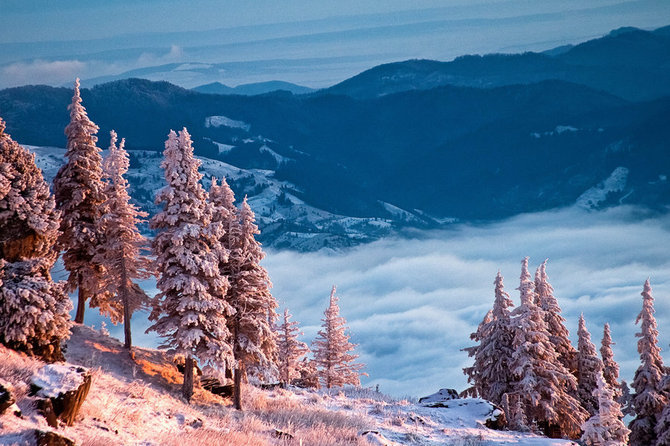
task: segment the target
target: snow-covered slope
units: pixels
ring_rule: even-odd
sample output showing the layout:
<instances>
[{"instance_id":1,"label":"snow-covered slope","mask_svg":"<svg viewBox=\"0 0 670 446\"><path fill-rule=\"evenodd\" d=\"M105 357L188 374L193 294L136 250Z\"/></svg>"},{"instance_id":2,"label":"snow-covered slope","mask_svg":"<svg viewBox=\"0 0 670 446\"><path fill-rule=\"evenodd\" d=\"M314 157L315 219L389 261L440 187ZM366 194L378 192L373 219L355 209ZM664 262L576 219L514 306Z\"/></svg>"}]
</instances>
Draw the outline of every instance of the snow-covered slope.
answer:
<instances>
[{"instance_id":1,"label":"snow-covered slope","mask_svg":"<svg viewBox=\"0 0 670 446\"><path fill-rule=\"evenodd\" d=\"M297 187L289 182L276 179L272 170L258 169L242 169L222 161L201 157L201 169L207 189L212 177L225 178L236 192L238 203L246 194L260 226L262 240L266 246L311 251L325 247L337 248L374 240L397 232L408 222L415 224L429 221L429 217L418 217L414 214L389 204L384 204L389 210L389 218L360 218L334 214L309 205L295 195ZM160 168L162 153L150 151L130 151L131 165L127 175L131 188L131 196L143 208L151 214L159 210L154 203L155 192L164 186L163 172ZM43 170L46 181L51 182L64 160L65 149L52 147L25 146L36 154L36 164ZM261 150L269 151L279 163L284 158L262 145ZM225 120L212 120L218 124Z\"/></svg>"},{"instance_id":2,"label":"snow-covered slope","mask_svg":"<svg viewBox=\"0 0 670 446\"><path fill-rule=\"evenodd\" d=\"M81 444L130 445L285 445L439 445L566 445L572 443L511 431L495 431L484 427L485 413L478 409L489 404L480 400L455 400L452 408L429 408L404 400L395 400L370 389L333 389L329 391L315 391L293 388L264 391L248 385L245 389L244 413L235 412L228 400L197 387L191 404L186 404L179 396L181 376L168 356L158 350L135 348L131 357L119 341L85 326L75 326L71 338L67 343L67 365L83 366L93 370L92 386L75 424L52 429L34 407L34 398L28 395L28 382L44 364L0 346L0 375L16 388L17 403L23 414L21 419L10 413L0 416L0 445L33 444L32 437L34 430L52 430Z\"/></svg>"}]
</instances>

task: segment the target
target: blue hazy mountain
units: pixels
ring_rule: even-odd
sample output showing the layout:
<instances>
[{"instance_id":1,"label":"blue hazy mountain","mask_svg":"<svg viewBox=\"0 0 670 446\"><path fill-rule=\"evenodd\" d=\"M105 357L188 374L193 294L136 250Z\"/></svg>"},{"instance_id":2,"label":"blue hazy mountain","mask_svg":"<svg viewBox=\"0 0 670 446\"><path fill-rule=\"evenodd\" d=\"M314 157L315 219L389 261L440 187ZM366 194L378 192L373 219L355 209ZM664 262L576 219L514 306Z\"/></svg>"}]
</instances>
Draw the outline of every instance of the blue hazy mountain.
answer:
<instances>
[{"instance_id":1,"label":"blue hazy mountain","mask_svg":"<svg viewBox=\"0 0 670 446\"><path fill-rule=\"evenodd\" d=\"M256 95L268 93L276 91L287 91L294 94L304 94L316 91L311 88L287 82L274 80L276 81L272 81L244 84L234 87L230 87L219 82L215 82L192 88L193 91L209 94L227 94L250 95Z\"/></svg>"},{"instance_id":2,"label":"blue hazy mountain","mask_svg":"<svg viewBox=\"0 0 670 446\"><path fill-rule=\"evenodd\" d=\"M90 117L101 127L101 147L106 145L107 132L113 128L127 140L127 149L161 151L169 129L188 127L199 155L249 171L262 172L266 179L238 174L236 192L259 194L274 187L275 197L288 207L300 202L332 214L396 225L430 227L453 218L470 221L494 219L576 203L591 208L625 203L638 204L661 211L670 203L670 152L666 149L670 136L670 95L665 90L670 84L650 81L667 78L670 65L657 62L670 57L664 46L668 31L664 28L653 32L625 29L584 44L555 51L553 55L529 53L513 56L470 56L459 59L463 82L437 84L435 72L446 65L438 61L411 61L393 65L411 70L413 76L399 76L393 81L373 74L390 67L378 66L329 90L299 95L278 91L253 96L205 94L163 82L129 79L102 84L81 92ZM0 91L0 113L13 137L24 144L64 147L71 89L28 85ZM268 219L261 223L273 233L299 232L290 218L280 221ZM570 80L550 75L558 57L570 67ZM637 67L625 85L615 73L622 67ZM299 231L319 231L322 226L307 218ZM144 162L158 163L157 157L136 158L136 169ZM338 225L346 235L350 223L342 220ZM497 80L491 83L475 82L477 76ZM611 73L597 82L594 72ZM301 211L284 213L297 219ZM268 216L274 211L268 201Z\"/></svg>"}]
</instances>

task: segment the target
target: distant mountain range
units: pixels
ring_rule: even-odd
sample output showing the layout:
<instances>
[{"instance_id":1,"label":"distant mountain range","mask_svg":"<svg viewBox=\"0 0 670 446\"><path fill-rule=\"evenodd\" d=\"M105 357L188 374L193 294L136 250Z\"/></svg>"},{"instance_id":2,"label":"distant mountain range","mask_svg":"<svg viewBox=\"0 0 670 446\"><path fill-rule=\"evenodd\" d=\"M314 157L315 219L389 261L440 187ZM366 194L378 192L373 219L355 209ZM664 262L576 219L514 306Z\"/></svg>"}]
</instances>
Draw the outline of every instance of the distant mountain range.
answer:
<instances>
[{"instance_id":1,"label":"distant mountain range","mask_svg":"<svg viewBox=\"0 0 670 446\"><path fill-rule=\"evenodd\" d=\"M235 87L230 87L219 82L215 82L192 88L193 91L209 94L227 94L250 95L256 95L268 93L276 91L287 91L294 94L304 94L316 91L311 88L282 81L269 81L264 82L245 84L239 85Z\"/></svg>"},{"instance_id":2,"label":"distant mountain range","mask_svg":"<svg viewBox=\"0 0 670 446\"><path fill-rule=\"evenodd\" d=\"M378 66L328 89L297 95L282 90L253 96L199 93L163 82L129 79L99 85L81 92L90 117L100 126L101 147L107 146L107 132L114 127L132 150L160 151L170 128L189 127L198 155L246 171L262 172L266 179L241 174L234 185L238 194L258 195L274 181L286 209L264 222L274 240L290 232L296 238L328 233L329 246L345 245L409 227L435 227L452 219L473 221L494 219L576 203L590 208L629 202L664 211L670 203L670 125L670 26L653 31L624 28L595 40L538 54L465 56L450 62L410 61ZM27 145L64 147L71 90L39 85L0 90L0 113L14 138ZM366 219L365 226L350 230L348 219L333 225L325 225L328 215ZM324 213L320 220L300 219L297 202ZM135 160L141 170L143 163L158 164L158 158L143 155ZM320 245L316 242L299 249L314 249ZM142 198L150 209L150 196ZM269 201L266 216L273 213Z\"/></svg>"}]
</instances>

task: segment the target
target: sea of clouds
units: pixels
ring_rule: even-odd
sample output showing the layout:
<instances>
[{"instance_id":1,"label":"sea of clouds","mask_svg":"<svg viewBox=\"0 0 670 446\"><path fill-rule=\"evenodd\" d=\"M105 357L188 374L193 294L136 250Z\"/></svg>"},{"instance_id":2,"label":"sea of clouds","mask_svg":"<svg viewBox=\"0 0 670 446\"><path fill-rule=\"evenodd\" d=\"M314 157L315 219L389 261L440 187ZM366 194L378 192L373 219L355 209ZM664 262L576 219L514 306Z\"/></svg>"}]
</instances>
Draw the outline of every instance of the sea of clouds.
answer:
<instances>
[{"instance_id":1,"label":"sea of clouds","mask_svg":"<svg viewBox=\"0 0 670 446\"><path fill-rule=\"evenodd\" d=\"M264 262L274 284L273 293L279 300L281 312L287 306L300 323L306 342L311 342L319 329L332 285L336 285L342 315L347 319L352 339L369 376L363 379L363 386L379 386L382 391L397 396L423 396L445 386L461 390L468 386L462 368L472 363L461 349L472 344L469 337L493 303L493 281L499 269L504 276L506 288L517 305L520 261L529 255L532 270L548 257L547 271L575 345L578 316L583 313L594 343L599 349L604 322L611 324L615 358L621 366L621 377L630 382L639 363L635 319L640 310L642 285L649 276L653 288L662 350L670 363L667 352L670 339L670 218L631 207L620 207L597 212L574 208L522 215L498 223L454 225L447 230L411 233L399 238L387 239L337 252L325 251L310 253L271 251ZM140 333L148 326L146 315L138 314L133 322L137 345L156 346L156 337ZM100 317L89 309L86 323L100 325ZM122 337L122 327L107 325L114 336ZM153 284L145 283L151 294Z\"/></svg>"}]
</instances>

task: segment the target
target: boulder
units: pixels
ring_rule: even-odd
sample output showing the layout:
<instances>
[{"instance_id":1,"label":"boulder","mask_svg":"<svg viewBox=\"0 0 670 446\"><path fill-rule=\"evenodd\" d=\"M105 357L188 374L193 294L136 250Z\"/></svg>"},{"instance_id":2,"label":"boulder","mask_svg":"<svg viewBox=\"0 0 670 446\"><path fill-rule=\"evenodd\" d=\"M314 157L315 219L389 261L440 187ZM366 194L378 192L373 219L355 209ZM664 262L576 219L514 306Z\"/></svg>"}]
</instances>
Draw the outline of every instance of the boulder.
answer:
<instances>
[{"instance_id":1,"label":"boulder","mask_svg":"<svg viewBox=\"0 0 670 446\"><path fill-rule=\"evenodd\" d=\"M423 405L427 405L430 403L436 403L453 400L459 398L458 392L453 389L444 388L435 393L425 397L419 398L418 402Z\"/></svg>"},{"instance_id":2,"label":"boulder","mask_svg":"<svg viewBox=\"0 0 670 446\"><path fill-rule=\"evenodd\" d=\"M207 390L212 393L225 397L232 397L234 388L233 384L224 385L218 378L214 377L204 377L200 379L200 383L203 389Z\"/></svg>"},{"instance_id":3,"label":"boulder","mask_svg":"<svg viewBox=\"0 0 670 446\"><path fill-rule=\"evenodd\" d=\"M37 446L75 446L75 442L72 440L57 433L50 431L44 432L46 431L35 430L34 435Z\"/></svg>"},{"instance_id":4,"label":"boulder","mask_svg":"<svg viewBox=\"0 0 670 446\"><path fill-rule=\"evenodd\" d=\"M91 382L91 376L90 371L82 367L56 364L48 364L38 371L31 381L31 394L40 398L45 402L38 402L38 406L49 421L50 411L69 426L73 424L81 406L90 390Z\"/></svg>"},{"instance_id":5,"label":"boulder","mask_svg":"<svg viewBox=\"0 0 670 446\"><path fill-rule=\"evenodd\" d=\"M14 396L14 390L12 385L4 380L0 379L0 415L4 414L5 412L15 404L16 400Z\"/></svg>"},{"instance_id":6,"label":"boulder","mask_svg":"<svg viewBox=\"0 0 670 446\"><path fill-rule=\"evenodd\" d=\"M419 404L425 407L450 409L442 416L446 419L450 418L454 420L465 419L471 419L475 420L477 426L483 425L491 429L502 430L507 427L507 422L504 410L492 403L486 400L478 398L451 398L447 392L441 392L448 389L442 389L441 391L419 400Z\"/></svg>"}]
</instances>

